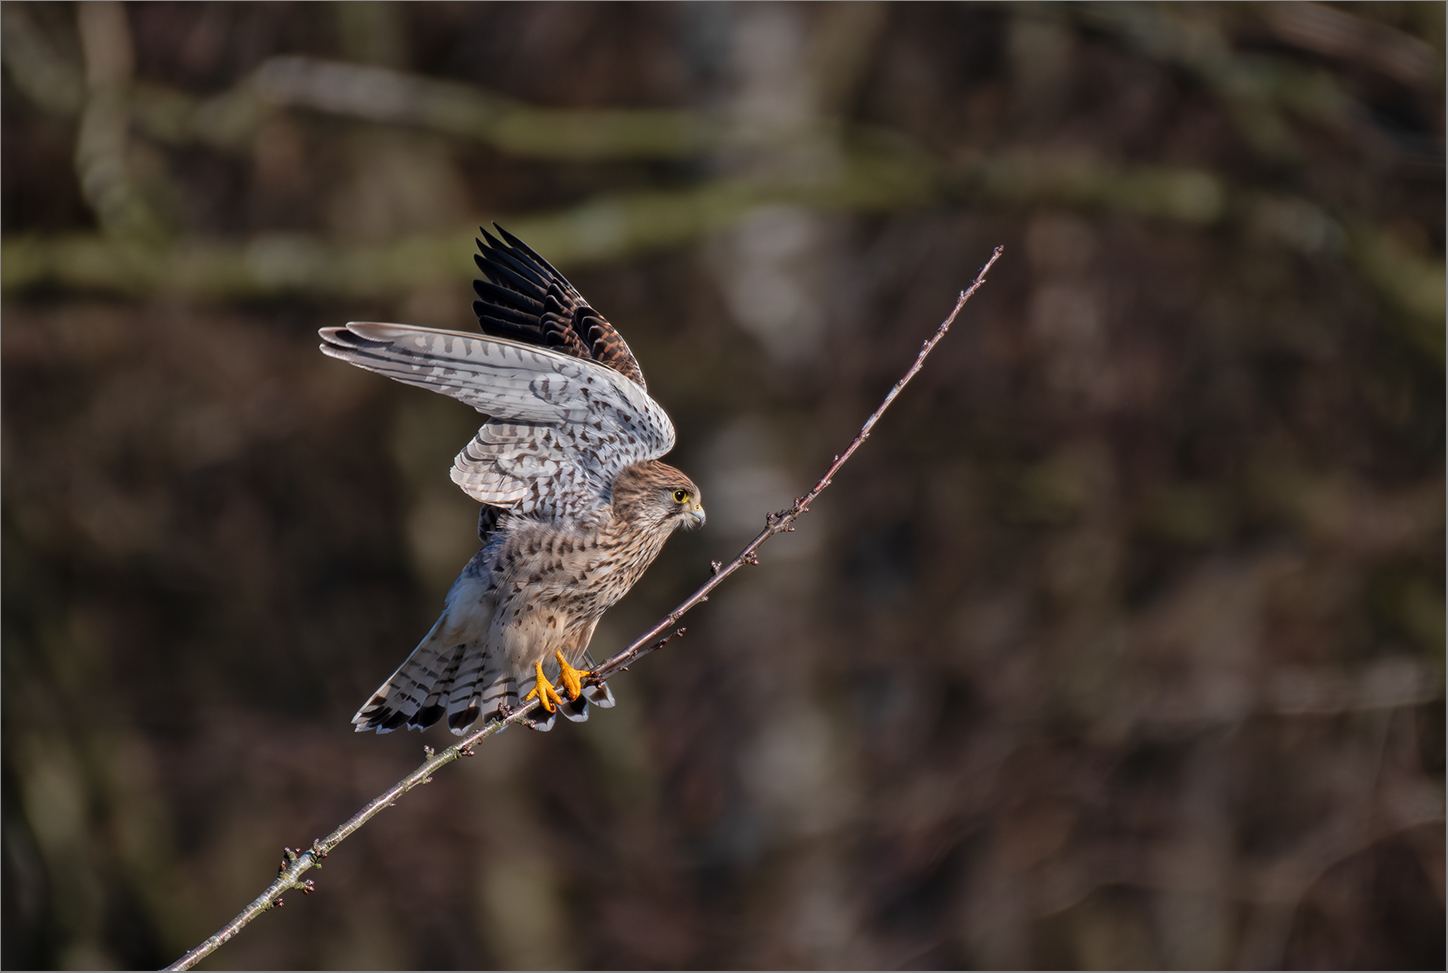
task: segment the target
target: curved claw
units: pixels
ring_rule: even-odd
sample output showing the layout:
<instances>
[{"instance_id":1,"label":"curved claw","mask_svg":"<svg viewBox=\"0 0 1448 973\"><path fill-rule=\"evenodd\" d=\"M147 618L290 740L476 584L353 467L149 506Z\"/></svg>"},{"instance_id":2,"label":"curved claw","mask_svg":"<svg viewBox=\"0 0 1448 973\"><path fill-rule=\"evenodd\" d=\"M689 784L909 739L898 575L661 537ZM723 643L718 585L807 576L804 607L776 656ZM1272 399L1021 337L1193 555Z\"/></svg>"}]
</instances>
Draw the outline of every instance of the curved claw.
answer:
<instances>
[{"instance_id":1,"label":"curved claw","mask_svg":"<svg viewBox=\"0 0 1448 973\"><path fill-rule=\"evenodd\" d=\"M524 701L530 701L537 696L546 712L553 713L563 701L552 684L544 674L540 662L535 663L536 679L535 687L529 692Z\"/></svg>"},{"instance_id":2,"label":"curved claw","mask_svg":"<svg viewBox=\"0 0 1448 973\"><path fill-rule=\"evenodd\" d=\"M559 652L555 652L555 657L560 665L560 684L567 693L570 700L577 700L582 693L582 679L592 674L590 671L579 670L570 665Z\"/></svg>"}]
</instances>

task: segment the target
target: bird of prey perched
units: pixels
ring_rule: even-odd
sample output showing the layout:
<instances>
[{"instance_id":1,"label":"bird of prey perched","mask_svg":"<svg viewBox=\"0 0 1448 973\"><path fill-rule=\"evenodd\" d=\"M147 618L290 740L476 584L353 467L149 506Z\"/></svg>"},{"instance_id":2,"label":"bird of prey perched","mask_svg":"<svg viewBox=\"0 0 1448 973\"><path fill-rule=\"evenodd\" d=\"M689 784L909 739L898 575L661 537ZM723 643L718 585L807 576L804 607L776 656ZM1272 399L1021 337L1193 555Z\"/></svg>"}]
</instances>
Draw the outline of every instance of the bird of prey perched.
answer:
<instances>
[{"instance_id":1,"label":"bird of prey perched","mask_svg":"<svg viewBox=\"0 0 1448 973\"><path fill-rule=\"evenodd\" d=\"M443 613L411 655L352 718L357 731L426 728L444 717L453 733L462 735L479 719L504 718L524 701L540 700L533 727L550 730L558 711L573 720L586 720L589 702L606 707L614 703L606 684L588 681L586 650L600 617L634 585L675 529L705 523L699 490L684 473L657 460L675 445L674 427L664 410L648 395L641 370L621 336L550 264L499 226L500 240L483 230L476 262L486 279L474 282L481 335L365 321L320 330L323 353L396 380L452 396L488 416L474 438L454 459L452 480L483 505L478 530L482 546L449 590Z\"/></svg>"}]
</instances>

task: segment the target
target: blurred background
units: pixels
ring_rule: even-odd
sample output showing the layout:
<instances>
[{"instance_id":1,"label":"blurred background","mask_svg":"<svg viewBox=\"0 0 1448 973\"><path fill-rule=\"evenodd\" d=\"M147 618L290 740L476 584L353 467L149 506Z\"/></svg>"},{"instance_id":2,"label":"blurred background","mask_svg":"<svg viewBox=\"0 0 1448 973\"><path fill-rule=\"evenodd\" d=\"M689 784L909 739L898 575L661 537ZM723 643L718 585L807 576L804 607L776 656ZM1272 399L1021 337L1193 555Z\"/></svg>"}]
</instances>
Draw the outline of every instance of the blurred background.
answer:
<instances>
[{"instance_id":1,"label":"blurred background","mask_svg":"<svg viewBox=\"0 0 1448 973\"><path fill-rule=\"evenodd\" d=\"M479 420L466 406L324 359L314 331L360 317L469 330L474 228L494 218L555 262L627 338L680 432L672 460L701 484L709 529L677 538L595 637L595 655L614 653L700 584L844 447L998 243L1006 254L925 369L807 518L687 620L688 635L612 682L619 707L545 735L509 731L386 812L329 858L310 898L295 893L207 960L208 968L959 968L1444 967L1444 4L1104 4L7 3L3 4L3 966L159 967L220 928L272 879L283 845L308 845L452 737L354 735L348 718L427 630L475 542L476 507L446 475Z\"/></svg>"}]
</instances>

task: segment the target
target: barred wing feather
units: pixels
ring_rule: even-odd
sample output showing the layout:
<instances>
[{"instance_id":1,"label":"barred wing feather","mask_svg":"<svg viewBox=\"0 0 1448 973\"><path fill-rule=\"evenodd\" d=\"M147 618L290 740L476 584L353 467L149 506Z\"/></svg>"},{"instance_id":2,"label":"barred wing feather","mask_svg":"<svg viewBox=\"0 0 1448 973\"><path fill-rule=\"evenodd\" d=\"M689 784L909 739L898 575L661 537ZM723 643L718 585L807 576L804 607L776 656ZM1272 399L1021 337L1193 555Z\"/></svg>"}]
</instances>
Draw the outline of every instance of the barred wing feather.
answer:
<instances>
[{"instance_id":1,"label":"barred wing feather","mask_svg":"<svg viewBox=\"0 0 1448 973\"><path fill-rule=\"evenodd\" d=\"M383 323L351 322L344 327L321 329L323 353L394 379L451 396L489 416L472 441L456 457L451 477L467 494L482 502L542 517L585 517L605 500L614 476L630 465L666 454L674 446L675 432L666 412L637 383L603 364L503 338Z\"/></svg>"}]
</instances>

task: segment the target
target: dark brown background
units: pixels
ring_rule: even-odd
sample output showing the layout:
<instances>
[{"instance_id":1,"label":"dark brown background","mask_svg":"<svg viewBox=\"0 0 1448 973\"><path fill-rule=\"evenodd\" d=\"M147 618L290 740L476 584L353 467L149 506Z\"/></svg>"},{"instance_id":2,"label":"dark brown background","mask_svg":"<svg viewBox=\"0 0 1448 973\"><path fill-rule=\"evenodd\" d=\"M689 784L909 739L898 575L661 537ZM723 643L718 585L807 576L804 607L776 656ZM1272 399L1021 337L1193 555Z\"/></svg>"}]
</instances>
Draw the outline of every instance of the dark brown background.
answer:
<instances>
[{"instance_id":1,"label":"dark brown background","mask_svg":"<svg viewBox=\"0 0 1448 973\"><path fill-rule=\"evenodd\" d=\"M689 619L687 637L613 682L619 707L545 736L512 730L401 802L327 859L314 896L293 895L207 961L211 967L1443 967L1444 959L1443 5L136 4L123 7L6 3L3 9L4 966L153 967L170 961L229 919L270 880L282 849L326 833L448 735L354 736L347 718L425 631L473 542L474 506L447 481L447 466L478 420L466 407L323 359L314 329L369 316L466 329L472 227L495 217L554 260L625 334L681 433L673 460L702 484L709 529L677 540L599 631L594 647L613 652L684 596L841 450L998 242L1006 256L935 357L810 515Z\"/></svg>"}]
</instances>

